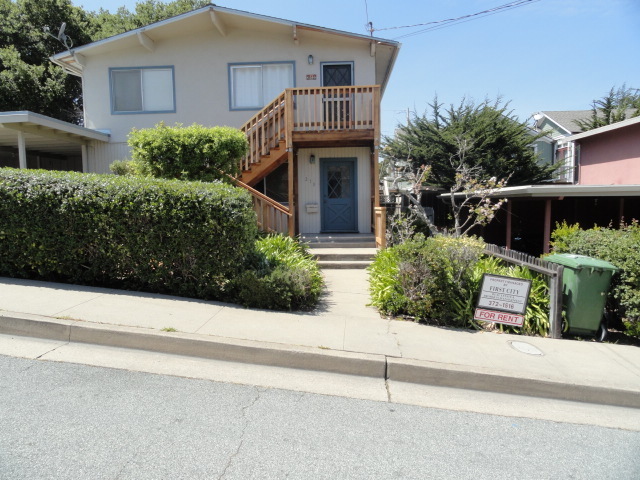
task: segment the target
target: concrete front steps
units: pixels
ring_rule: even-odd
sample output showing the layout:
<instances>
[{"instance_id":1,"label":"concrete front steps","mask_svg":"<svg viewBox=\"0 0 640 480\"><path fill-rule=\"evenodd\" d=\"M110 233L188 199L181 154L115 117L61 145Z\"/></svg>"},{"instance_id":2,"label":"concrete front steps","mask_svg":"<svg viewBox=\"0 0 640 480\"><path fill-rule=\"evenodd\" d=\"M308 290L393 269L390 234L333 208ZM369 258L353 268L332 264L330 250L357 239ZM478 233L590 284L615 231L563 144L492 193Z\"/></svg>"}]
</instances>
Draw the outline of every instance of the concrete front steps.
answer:
<instances>
[{"instance_id":1,"label":"concrete front steps","mask_svg":"<svg viewBox=\"0 0 640 480\"><path fill-rule=\"evenodd\" d=\"M375 237L371 234L307 234L301 236L301 241L308 245L310 253L318 259L318 265L323 269L366 269L370 264L377 251L375 247Z\"/></svg>"}]
</instances>

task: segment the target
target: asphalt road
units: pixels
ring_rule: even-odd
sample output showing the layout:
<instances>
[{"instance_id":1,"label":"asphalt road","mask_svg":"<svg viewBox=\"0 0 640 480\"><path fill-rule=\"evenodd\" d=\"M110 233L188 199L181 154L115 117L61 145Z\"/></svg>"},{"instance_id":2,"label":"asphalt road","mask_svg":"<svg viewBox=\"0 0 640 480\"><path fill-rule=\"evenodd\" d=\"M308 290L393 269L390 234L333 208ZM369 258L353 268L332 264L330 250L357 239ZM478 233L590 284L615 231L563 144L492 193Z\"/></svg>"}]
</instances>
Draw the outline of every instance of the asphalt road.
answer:
<instances>
[{"instance_id":1,"label":"asphalt road","mask_svg":"<svg viewBox=\"0 0 640 480\"><path fill-rule=\"evenodd\" d=\"M0 479L376 479L472 478L477 479L582 479L640 479L640 432L528 419L459 412L201 380L71 364L0 356Z\"/></svg>"}]
</instances>

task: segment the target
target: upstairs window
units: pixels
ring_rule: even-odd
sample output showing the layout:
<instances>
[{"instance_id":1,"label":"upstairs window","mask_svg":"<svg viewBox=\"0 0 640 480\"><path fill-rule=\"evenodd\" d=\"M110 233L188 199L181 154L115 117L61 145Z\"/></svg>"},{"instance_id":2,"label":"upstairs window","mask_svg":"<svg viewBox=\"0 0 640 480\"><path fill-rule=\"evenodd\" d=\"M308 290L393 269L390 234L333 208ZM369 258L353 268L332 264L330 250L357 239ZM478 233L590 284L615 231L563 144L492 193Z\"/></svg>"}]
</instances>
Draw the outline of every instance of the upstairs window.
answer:
<instances>
[{"instance_id":1,"label":"upstairs window","mask_svg":"<svg viewBox=\"0 0 640 480\"><path fill-rule=\"evenodd\" d=\"M174 84L174 67L142 67L140 68L116 68L110 69L111 98L112 113L116 114L127 113L175 113Z\"/></svg>"},{"instance_id":2,"label":"upstairs window","mask_svg":"<svg viewBox=\"0 0 640 480\"><path fill-rule=\"evenodd\" d=\"M252 110L259 109L272 100L285 89L294 87L294 62L285 62L281 63L247 64L229 64L230 110Z\"/></svg>"}]
</instances>

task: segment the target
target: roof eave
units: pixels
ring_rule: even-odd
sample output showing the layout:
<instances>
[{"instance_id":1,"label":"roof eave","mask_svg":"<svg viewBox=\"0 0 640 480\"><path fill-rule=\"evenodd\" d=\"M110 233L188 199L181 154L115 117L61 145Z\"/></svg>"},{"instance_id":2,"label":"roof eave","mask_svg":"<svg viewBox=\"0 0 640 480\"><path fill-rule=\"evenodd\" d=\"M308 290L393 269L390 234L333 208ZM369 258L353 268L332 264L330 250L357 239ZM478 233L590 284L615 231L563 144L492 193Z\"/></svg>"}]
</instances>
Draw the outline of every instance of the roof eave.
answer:
<instances>
[{"instance_id":1,"label":"roof eave","mask_svg":"<svg viewBox=\"0 0 640 480\"><path fill-rule=\"evenodd\" d=\"M395 49L393 60L394 63L400 44L396 41L338 30L263 15L222 7L210 5L188 12L132 30L68 50L51 56L50 60L72 74L82 76L82 66L75 56L86 50L102 45L133 36L145 31L153 30L162 26L182 20L186 18L208 12L221 12L248 18L252 18L279 24L311 30L358 39L369 42L373 41L390 46ZM67 63L62 60L70 56L74 59Z\"/></svg>"},{"instance_id":2,"label":"roof eave","mask_svg":"<svg viewBox=\"0 0 640 480\"><path fill-rule=\"evenodd\" d=\"M636 124L640 123L640 116L638 116L608 125L577 134L567 137L564 141L574 141L582 139L588 137L630 126Z\"/></svg>"}]
</instances>

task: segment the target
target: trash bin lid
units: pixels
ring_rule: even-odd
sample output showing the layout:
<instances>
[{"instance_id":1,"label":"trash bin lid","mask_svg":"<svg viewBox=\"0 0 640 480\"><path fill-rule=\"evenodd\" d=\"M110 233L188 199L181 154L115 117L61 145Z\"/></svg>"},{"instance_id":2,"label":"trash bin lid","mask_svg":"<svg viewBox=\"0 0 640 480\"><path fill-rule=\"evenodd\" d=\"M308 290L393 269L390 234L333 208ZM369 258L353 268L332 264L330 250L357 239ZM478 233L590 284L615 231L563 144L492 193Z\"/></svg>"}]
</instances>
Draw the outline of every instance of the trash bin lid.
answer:
<instances>
[{"instance_id":1,"label":"trash bin lid","mask_svg":"<svg viewBox=\"0 0 640 480\"><path fill-rule=\"evenodd\" d=\"M607 261L598 259L583 255L573 254L556 254L544 257L544 260L578 270L584 268L591 268L595 270L610 270L614 272L620 270L616 266Z\"/></svg>"}]
</instances>

